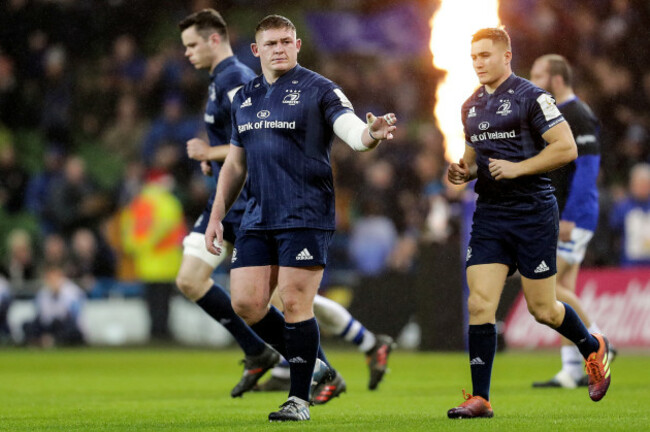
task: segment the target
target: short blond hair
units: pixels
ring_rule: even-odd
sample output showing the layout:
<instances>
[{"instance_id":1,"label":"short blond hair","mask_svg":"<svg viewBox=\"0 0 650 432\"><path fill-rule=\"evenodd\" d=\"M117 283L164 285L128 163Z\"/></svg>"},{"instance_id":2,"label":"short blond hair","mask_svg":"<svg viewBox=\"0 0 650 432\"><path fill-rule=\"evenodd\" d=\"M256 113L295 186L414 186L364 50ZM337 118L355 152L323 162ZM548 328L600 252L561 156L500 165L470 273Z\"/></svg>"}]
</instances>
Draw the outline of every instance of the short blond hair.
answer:
<instances>
[{"instance_id":1,"label":"short blond hair","mask_svg":"<svg viewBox=\"0 0 650 432\"><path fill-rule=\"evenodd\" d=\"M511 40L509 35L503 27L497 27L493 28L484 28L477 31L472 37L472 43L476 42L483 39L489 39L496 43L503 43L506 47L509 52L511 49Z\"/></svg>"},{"instance_id":2,"label":"short blond hair","mask_svg":"<svg viewBox=\"0 0 650 432\"><path fill-rule=\"evenodd\" d=\"M255 34L256 34L262 31L273 29L288 29L296 32L296 28L294 24L287 18L283 16L279 15L269 15L264 18L258 23L256 27Z\"/></svg>"}]
</instances>

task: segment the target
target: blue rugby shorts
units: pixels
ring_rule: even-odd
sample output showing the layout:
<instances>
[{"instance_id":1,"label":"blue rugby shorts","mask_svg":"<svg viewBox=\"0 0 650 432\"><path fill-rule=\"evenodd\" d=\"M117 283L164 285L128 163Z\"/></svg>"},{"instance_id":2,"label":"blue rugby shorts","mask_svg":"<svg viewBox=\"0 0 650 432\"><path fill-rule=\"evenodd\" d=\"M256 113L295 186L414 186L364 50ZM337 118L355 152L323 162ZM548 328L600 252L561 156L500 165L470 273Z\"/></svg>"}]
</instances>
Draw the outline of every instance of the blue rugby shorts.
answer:
<instances>
[{"instance_id":1,"label":"blue rugby shorts","mask_svg":"<svg viewBox=\"0 0 650 432\"><path fill-rule=\"evenodd\" d=\"M466 257L466 267L482 264L500 263L509 266L509 276L518 270L522 276L531 279L543 279L554 275L557 271L556 265L557 243L559 228L559 216L556 202L540 209L522 211L493 206L478 206L473 218L472 232Z\"/></svg>"},{"instance_id":2,"label":"blue rugby shorts","mask_svg":"<svg viewBox=\"0 0 650 432\"><path fill-rule=\"evenodd\" d=\"M325 267L327 263L328 250L334 231L317 229L300 228L296 229L268 230L252 230L240 231L235 243L232 260L232 268L273 265L288 267L303 267L320 266Z\"/></svg>"}]
</instances>

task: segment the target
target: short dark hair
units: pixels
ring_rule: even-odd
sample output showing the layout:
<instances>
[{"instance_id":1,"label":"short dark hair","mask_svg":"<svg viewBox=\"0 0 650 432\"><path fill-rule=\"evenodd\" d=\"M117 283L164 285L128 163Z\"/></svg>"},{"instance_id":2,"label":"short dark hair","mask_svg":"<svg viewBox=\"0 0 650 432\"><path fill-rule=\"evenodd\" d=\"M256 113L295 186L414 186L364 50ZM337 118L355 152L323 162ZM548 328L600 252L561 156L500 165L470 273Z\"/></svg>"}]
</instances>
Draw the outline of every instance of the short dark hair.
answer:
<instances>
[{"instance_id":1,"label":"short dark hair","mask_svg":"<svg viewBox=\"0 0 650 432\"><path fill-rule=\"evenodd\" d=\"M569 63L566 58L558 54L548 54L540 57L538 60L546 61L548 65L548 69L550 76L561 76L567 86L572 86L573 78L573 74L572 69Z\"/></svg>"},{"instance_id":2,"label":"short dark hair","mask_svg":"<svg viewBox=\"0 0 650 432\"><path fill-rule=\"evenodd\" d=\"M208 38L210 34L216 32L227 41L228 39L228 34L227 25L220 13L213 9L204 9L188 16L181 21L178 25L181 31L182 32L195 25L197 31L204 39Z\"/></svg>"},{"instance_id":3,"label":"short dark hair","mask_svg":"<svg viewBox=\"0 0 650 432\"><path fill-rule=\"evenodd\" d=\"M472 43L476 42L483 39L489 39L496 43L496 42L500 42L504 44L508 50L511 50L511 41L510 37L504 28L484 28L479 30L475 33L472 38Z\"/></svg>"},{"instance_id":4,"label":"short dark hair","mask_svg":"<svg viewBox=\"0 0 650 432\"><path fill-rule=\"evenodd\" d=\"M294 24L287 18L283 16L279 15L269 15L262 19L257 25L255 30L255 34L262 31L273 29L280 29L287 28L296 32L296 28Z\"/></svg>"}]
</instances>

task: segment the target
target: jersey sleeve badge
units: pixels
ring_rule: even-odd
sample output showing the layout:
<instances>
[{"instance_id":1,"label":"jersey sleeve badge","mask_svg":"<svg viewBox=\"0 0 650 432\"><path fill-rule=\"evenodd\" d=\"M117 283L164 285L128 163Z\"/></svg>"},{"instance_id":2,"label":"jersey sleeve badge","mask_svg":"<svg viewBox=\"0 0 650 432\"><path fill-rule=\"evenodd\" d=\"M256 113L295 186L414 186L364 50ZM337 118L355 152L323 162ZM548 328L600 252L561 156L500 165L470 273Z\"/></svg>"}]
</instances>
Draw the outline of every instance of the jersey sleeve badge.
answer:
<instances>
[{"instance_id":1,"label":"jersey sleeve badge","mask_svg":"<svg viewBox=\"0 0 650 432\"><path fill-rule=\"evenodd\" d=\"M336 87L333 91L338 97L340 99L341 105L352 110L354 109L352 104L349 100L341 90L337 88Z\"/></svg>"},{"instance_id":2,"label":"jersey sleeve badge","mask_svg":"<svg viewBox=\"0 0 650 432\"><path fill-rule=\"evenodd\" d=\"M549 121L558 117L562 115L559 110L555 104L555 100L548 94L544 93L539 96L536 100L540 107L544 115L546 120Z\"/></svg>"}]
</instances>

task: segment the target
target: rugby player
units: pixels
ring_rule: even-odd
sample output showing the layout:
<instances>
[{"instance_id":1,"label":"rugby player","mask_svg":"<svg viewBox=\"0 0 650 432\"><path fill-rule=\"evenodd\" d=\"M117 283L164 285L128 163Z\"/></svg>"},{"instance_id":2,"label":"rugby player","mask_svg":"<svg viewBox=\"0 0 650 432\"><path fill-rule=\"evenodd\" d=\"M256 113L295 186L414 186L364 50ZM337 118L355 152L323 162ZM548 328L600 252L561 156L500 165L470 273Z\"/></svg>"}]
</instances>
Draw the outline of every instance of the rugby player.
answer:
<instances>
[{"instance_id":1,"label":"rugby player","mask_svg":"<svg viewBox=\"0 0 650 432\"><path fill-rule=\"evenodd\" d=\"M215 198L205 238L206 248L217 256L223 252L224 227L222 223L228 211L236 200L247 178L249 197L233 252L231 276L231 296L234 309L264 340L283 354L290 364L291 386L288 399L279 410L269 414L270 421L302 421L310 419L309 394L312 373L319 350L319 329L313 313L313 302L327 262L327 251L335 227L333 178L329 155L334 133L357 151L366 151L376 147L382 139L391 139L396 117L391 113L378 117L367 112L365 124L354 114L352 106L339 87L329 80L297 64L297 58L302 42L296 36L296 28L289 19L272 14L257 24L252 51L261 60L262 75L249 82L236 94L232 104L232 132L231 147L220 174ZM284 309L284 316L269 303L277 286Z\"/></svg>"},{"instance_id":2,"label":"rugby player","mask_svg":"<svg viewBox=\"0 0 650 432\"><path fill-rule=\"evenodd\" d=\"M217 176L227 154L231 128L230 115L230 104L237 90L256 75L234 57L228 39L226 23L217 11L208 9L190 15L180 23L183 41L186 48L186 56L197 69L210 69L211 79L206 112L204 116L210 144L199 138L194 138L187 143L188 156L201 162L202 171ZM179 288L189 299L194 301L228 329L246 354L242 379L232 391L231 396L236 397L253 388L259 379L278 359L276 353L261 340L233 311L228 294L211 280L210 275L225 257L209 254L205 248L203 239L212 203L212 199L196 222L191 234L184 240L184 258L176 280ZM318 295L315 304L315 314L335 334L358 345L366 354L370 374L369 389L376 389L386 372L388 356L394 345L393 339L385 335L375 335L367 330L340 305ZM346 383L337 373L334 377L316 383L312 397L314 403L322 405L346 390ZM225 224L228 234L226 239L229 249L234 242L248 194L244 191L228 214ZM279 390L284 389L284 370L278 366L274 371L276 375L263 389Z\"/></svg>"},{"instance_id":3,"label":"rugby player","mask_svg":"<svg viewBox=\"0 0 650 432\"><path fill-rule=\"evenodd\" d=\"M206 174L212 174L216 178L228 152L231 131L230 110L232 100L236 92L247 82L255 77L255 73L234 56L230 45L226 23L220 14L212 9L206 9L187 16L179 24L185 55L195 68L209 70L211 79L204 118L210 144L197 137L187 142L187 151L190 158L201 160L202 171ZM233 310L230 297L226 291L212 280L211 276L214 270L223 260L225 255L216 256L205 250L204 237L212 205L212 197L191 231L183 241L183 257L176 281L180 291L190 300L198 305L227 329L245 353L243 377L231 392L231 397L236 397L253 388L262 375L280 361L280 355L263 341ZM228 248L233 244L247 198L245 190L223 221L224 231L224 247Z\"/></svg>"},{"instance_id":4,"label":"rugby player","mask_svg":"<svg viewBox=\"0 0 650 432\"><path fill-rule=\"evenodd\" d=\"M571 130L548 93L512 73L511 63L512 57L510 37L502 28L485 28L472 36L471 55L474 69L481 85L463 105L461 114L465 132L466 144L463 158L449 166L448 178L451 183L460 185L476 178L477 207L474 213L471 237L466 258L466 273L469 290L468 304L469 318L468 341L473 393L467 395L463 389L464 402L448 411L448 418L493 417L489 396L492 366L496 350L495 316L506 277L518 269L521 275L523 291L529 310L536 320L554 329L575 344L586 361L589 378L589 396L596 402L605 396L611 380L607 340L602 334L590 334L572 307L557 300L555 295L557 242L559 219L558 209L547 172L565 165L577 158L577 149Z\"/></svg>"},{"instance_id":5,"label":"rugby player","mask_svg":"<svg viewBox=\"0 0 650 432\"><path fill-rule=\"evenodd\" d=\"M599 327L588 316L575 293L577 276L589 242L593 236L598 220L598 191L597 184L600 162L599 122L588 105L578 98L573 90L573 75L571 66L565 58L557 54L547 54L536 59L531 69L531 82L552 94L559 110L569 125L579 150L577 159L558 169L548 173L554 188L560 214L558 247L557 252L557 272L556 295L559 300L571 305L591 333L601 333ZM583 358L576 346L567 339L562 337L561 359L563 368L549 381L532 383L534 387L556 387L571 388L588 385L588 380L583 367ZM610 343L609 362L613 361L615 352Z\"/></svg>"}]
</instances>

